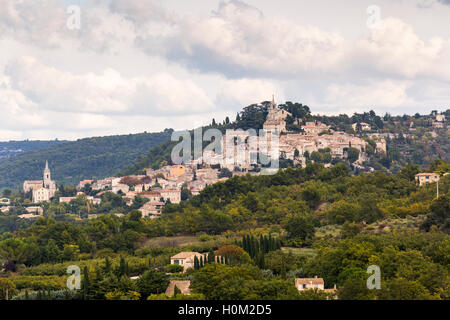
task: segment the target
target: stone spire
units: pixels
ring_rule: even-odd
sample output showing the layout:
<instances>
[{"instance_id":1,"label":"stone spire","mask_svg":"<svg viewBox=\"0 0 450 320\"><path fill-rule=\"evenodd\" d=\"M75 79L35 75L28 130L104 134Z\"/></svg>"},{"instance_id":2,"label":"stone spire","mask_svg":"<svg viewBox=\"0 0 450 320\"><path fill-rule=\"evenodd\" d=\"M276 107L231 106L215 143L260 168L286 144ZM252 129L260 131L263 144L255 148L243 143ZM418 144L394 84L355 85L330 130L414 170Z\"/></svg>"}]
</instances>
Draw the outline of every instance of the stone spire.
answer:
<instances>
[{"instance_id":1,"label":"stone spire","mask_svg":"<svg viewBox=\"0 0 450 320\"><path fill-rule=\"evenodd\" d=\"M51 175L50 170L48 165L48 161L46 161L46 165L44 171L44 185L47 185L51 180Z\"/></svg>"},{"instance_id":2,"label":"stone spire","mask_svg":"<svg viewBox=\"0 0 450 320\"><path fill-rule=\"evenodd\" d=\"M276 105L274 97L274 93L272 96L271 108L274 109L275 109Z\"/></svg>"}]
</instances>

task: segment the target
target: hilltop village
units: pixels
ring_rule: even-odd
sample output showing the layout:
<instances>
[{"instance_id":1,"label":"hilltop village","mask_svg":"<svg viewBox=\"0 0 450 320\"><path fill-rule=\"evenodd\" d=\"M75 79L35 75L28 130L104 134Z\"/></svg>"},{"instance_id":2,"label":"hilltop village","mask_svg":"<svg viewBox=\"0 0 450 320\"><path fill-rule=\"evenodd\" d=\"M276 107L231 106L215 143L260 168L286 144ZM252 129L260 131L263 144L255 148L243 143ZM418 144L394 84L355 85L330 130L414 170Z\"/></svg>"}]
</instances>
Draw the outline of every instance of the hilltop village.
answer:
<instances>
[{"instance_id":1,"label":"hilltop village","mask_svg":"<svg viewBox=\"0 0 450 320\"><path fill-rule=\"evenodd\" d=\"M76 192L69 195L60 192L55 181L51 179L51 169L46 161L42 180L28 180L23 183L23 193L30 195L31 203L25 207L27 212L18 216L29 220L43 214L42 204L57 199L59 203L69 204L80 197L92 206L101 205L103 194L109 192L120 196L127 205L138 205L143 217L158 218L162 213L163 207L168 203L176 204L198 194L205 188L218 182L222 182L234 176L242 176L248 174L255 176L261 174L261 164L251 160L264 148L270 154L270 139L275 133L278 137L278 156L280 161L287 160L295 167L305 167L308 163L321 162L328 168L336 161L346 160L355 168L367 169L363 164L369 159L368 150L371 149L371 154L386 154L386 141L390 136L377 133L366 133L373 143L355 134L334 130L330 126L317 121L303 121L296 118L293 124L301 129L296 132L288 131L286 121L292 114L278 106L273 99L267 107L268 113L263 125L264 139L260 139L257 151L248 143L248 131L234 130L230 133L234 136L229 138L229 132L225 132L221 142L222 153L218 154L204 152L203 157L192 159L186 163L174 165L164 163L157 169L146 169L144 174L81 180L76 187ZM363 122L356 122L352 124L353 132L370 132L372 126ZM444 115L436 113L432 128L443 128L446 120ZM227 147L227 142L239 137L244 143L233 145L231 149ZM3 202L2 212L6 212L14 207ZM421 184L426 173L422 173ZM95 213L88 216L94 219ZM236 152L241 152L240 159ZM329 158L324 161L321 157ZM88 214L90 209L88 204Z\"/></svg>"}]
</instances>

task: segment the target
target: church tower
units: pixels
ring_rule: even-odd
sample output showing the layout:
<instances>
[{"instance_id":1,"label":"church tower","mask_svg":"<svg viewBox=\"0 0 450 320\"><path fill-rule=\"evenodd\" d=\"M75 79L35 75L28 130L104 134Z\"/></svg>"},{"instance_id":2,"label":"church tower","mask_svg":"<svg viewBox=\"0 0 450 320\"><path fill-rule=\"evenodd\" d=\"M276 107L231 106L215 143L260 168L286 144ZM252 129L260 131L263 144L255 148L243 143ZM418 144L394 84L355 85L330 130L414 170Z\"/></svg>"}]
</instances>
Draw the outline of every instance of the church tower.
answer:
<instances>
[{"instance_id":1,"label":"church tower","mask_svg":"<svg viewBox=\"0 0 450 320\"><path fill-rule=\"evenodd\" d=\"M44 184L44 188L50 189L50 188L52 184L51 178L51 174L50 170L48 166L48 161L46 161L46 165L44 171L43 180Z\"/></svg>"}]
</instances>

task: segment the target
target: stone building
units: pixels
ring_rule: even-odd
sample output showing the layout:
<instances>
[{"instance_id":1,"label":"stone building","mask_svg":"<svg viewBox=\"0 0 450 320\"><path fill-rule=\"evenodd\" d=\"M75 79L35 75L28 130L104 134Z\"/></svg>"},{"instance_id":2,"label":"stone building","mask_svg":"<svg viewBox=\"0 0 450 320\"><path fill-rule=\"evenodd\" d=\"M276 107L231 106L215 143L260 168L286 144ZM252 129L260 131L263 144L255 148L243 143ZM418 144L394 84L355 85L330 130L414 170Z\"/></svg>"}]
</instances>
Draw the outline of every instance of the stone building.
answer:
<instances>
[{"instance_id":1,"label":"stone building","mask_svg":"<svg viewBox=\"0 0 450 320\"><path fill-rule=\"evenodd\" d=\"M263 125L263 129L267 131L267 132L271 132L278 131L278 133L286 132L286 117L291 115L290 113L285 110L279 108L275 102L273 97L269 107L268 114L265 122Z\"/></svg>"},{"instance_id":2,"label":"stone building","mask_svg":"<svg viewBox=\"0 0 450 320\"><path fill-rule=\"evenodd\" d=\"M48 161L46 161L46 165L43 174L43 180L25 181L24 180L23 189L25 193L31 191L32 191L32 199L33 203L36 203L48 201L54 196L57 190L56 183L55 181L51 180L51 172L48 165Z\"/></svg>"}]
</instances>

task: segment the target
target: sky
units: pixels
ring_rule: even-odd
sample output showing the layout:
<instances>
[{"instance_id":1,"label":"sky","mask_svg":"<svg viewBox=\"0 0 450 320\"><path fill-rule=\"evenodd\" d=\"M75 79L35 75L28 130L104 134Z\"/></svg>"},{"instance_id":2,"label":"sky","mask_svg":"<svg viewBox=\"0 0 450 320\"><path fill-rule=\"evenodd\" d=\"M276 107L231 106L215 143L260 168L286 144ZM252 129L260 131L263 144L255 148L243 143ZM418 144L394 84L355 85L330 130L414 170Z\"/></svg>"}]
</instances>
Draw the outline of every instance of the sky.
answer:
<instances>
[{"instance_id":1,"label":"sky","mask_svg":"<svg viewBox=\"0 0 450 320\"><path fill-rule=\"evenodd\" d=\"M242 0L160 0L0 0L0 141L31 139L76 139L85 137L160 131L170 127L178 130L189 129L210 123L212 118L221 121L227 116L233 118L245 106L271 99L273 93L277 102L293 101L308 105L315 114L350 114L372 110L380 114L427 114L432 110L445 110L449 108L450 94L450 0L315 0Z\"/></svg>"}]
</instances>

